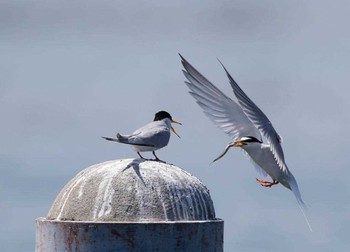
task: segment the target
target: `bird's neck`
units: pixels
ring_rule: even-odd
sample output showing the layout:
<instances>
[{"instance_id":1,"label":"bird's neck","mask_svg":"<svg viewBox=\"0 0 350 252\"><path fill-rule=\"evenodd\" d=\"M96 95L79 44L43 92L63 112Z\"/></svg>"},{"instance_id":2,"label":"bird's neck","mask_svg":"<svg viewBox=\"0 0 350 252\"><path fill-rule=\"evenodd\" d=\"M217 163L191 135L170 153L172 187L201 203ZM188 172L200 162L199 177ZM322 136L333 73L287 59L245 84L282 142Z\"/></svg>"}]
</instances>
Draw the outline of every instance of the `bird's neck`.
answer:
<instances>
[{"instance_id":1,"label":"bird's neck","mask_svg":"<svg viewBox=\"0 0 350 252\"><path fill-rule=\"evenodd\" d=\"M169 118L165 118L160 121L163 121L169 129L170 127L171 129L171 120Z\"/></svg>"}]
</instances>

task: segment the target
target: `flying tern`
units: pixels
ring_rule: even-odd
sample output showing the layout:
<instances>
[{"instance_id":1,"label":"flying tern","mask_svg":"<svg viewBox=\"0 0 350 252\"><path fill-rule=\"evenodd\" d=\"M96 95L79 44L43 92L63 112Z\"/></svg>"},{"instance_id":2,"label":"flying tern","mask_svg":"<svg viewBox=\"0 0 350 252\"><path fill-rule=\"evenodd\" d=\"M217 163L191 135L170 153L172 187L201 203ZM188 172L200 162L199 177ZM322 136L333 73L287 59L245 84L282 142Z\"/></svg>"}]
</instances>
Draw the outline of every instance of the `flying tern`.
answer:
<instances>
[{"instance_id":1,"label":"flying tern","mask_svg":"<svg viewBox=\"0 0 350 252\"><path fill-rule=\"evenodd\" d=\"M285 160L281 144L282 139L276 131L268 118L245 93L238 85L221 62L220 62L225 71L238 103L227 96L201 74L185 59L180 55L184 69L183 72L188 81L184 81L190 90L190 94L194 97L198 105L202 108L204 112L213 122L233 139L225 148L222 154L213 161L214 162L223 157L231 147L240 147L246 152L255 165L253 165L265 175L269 175L273 181L268 181L256 179L263 187L271 187L280 183L285 187L291 190L294 194L305 219L311 231L311 227L305 213L306 207L303 201L295 178L287 166ZM262 136L263 136L267 143L264 143Z\"/></svg>"},{"instance_id":2,"label":"flying tern","mask_svg":"<svg viewBox=\"0 0 350 252\"><path fill-rule=\"evenodd\" d=\"M153 122L149 123L133 132L132 134L128 135L123 135L118 133L115 138L105 137L101 137L107 140L131 145L132 149L138 154L140 158L144 159L140 152L147 152L152 151L156 161L160 161L165 162L156 157L155 151L168 145L170 137L170 130L174 133L180 138L180 137L172 126L171 123L182 124L172 119L169 113L165 111L160 111L155 114Z\"/></svg>"}]
</instances>

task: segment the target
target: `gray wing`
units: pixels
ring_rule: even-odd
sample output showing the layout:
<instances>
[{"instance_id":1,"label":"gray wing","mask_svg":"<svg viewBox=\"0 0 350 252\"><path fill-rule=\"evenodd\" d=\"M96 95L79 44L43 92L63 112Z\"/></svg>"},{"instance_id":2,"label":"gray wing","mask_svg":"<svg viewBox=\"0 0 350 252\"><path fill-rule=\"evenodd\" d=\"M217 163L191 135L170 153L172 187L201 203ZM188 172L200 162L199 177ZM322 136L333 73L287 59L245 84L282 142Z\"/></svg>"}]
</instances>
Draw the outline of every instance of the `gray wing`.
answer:
<instances>
[{"instance_id":1,"label":"gray wing","mask_svg":"<svg viewBox=\"0 0 350 252\"><path fill-rule=\"evenodd\" d=\"M158 121L153 121L149 123L134 131L129 137L129 142L141 145L148 146L156 146L154 147L166 146L170 138L170 132L168 128L163 125Z\"/></svg>"},{"instance_id":2,"label":"gray wing","mask_svg":"<svg viewBox=\"0 0 350 252\"><path fill-rule=\"evenodd\" d=\"M281 145L282 139L276 131L268 118L244 92L238 85L229 73L221 62L220 62L224 69L228 77L233 90L236 97L244 112L255 125L262 133L267 140L270 146L270 148L274 156L276 161L281 169L284 171L288 170L285 162L283 150Z\"/></svg>"},{"instance_id":3,"label":"gray wing","mask_svg":"<svg viewBox=\"0 0 350 252\"><path fill-rule=\"evenodd\" d=\"M155 146L153 145L147 144L133 143L128 141L130 140L126 137L122 135L121 136L118 132L117 137L118 138L105 137L101 137L105 139L105 140L117 142L125 144L141 146Z\"/></svg>"},{"instance_id":4,"label":"gray wing","mask_svg":"<svg viewBox=\"0 0 350 252\"><path fill-rule=\"evenodd\" d=\"M261 140L261 136L259 131L249 119L238 104L228 97L210 82L180 55L184 69L183 72L188 81L184 81L191 91L189 93L196 99L197 103L203 110L206 115L220 128L226 133L228 134L235 140L244 136L251 136Z\"/></svg>"}]
</instances>

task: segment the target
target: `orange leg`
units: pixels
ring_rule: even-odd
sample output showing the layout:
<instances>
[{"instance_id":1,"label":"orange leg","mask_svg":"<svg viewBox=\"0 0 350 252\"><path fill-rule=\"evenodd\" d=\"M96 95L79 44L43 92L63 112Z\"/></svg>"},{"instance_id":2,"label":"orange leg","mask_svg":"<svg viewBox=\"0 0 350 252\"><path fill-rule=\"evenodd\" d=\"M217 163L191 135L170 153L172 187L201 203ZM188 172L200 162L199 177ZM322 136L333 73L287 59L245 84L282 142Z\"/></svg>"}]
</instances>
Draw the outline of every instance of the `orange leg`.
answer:
<instances>
[{"instance_id":1,"label":"orange leg","mask_svg":"<svg viewBox=\"0 0 350 252\"><path fill-rule=\"evenodd\" d=\"M257 179L256 180L257 182L261 184L261 186L269 188L273 186L274 185L276 185L280 183L277 181L271 181L273 182Z\"/></svg>"}]
</instances>

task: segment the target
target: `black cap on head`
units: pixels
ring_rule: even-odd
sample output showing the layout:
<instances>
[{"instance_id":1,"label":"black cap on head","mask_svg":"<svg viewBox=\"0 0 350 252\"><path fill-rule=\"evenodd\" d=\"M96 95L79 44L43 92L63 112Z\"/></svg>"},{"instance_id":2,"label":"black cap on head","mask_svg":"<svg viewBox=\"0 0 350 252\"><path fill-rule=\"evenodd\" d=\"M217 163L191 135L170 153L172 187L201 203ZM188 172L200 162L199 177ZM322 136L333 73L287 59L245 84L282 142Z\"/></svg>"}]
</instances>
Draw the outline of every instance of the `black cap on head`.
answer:
<instances>
[{"instance_id":1,"label":"black cap on head","mask_svg":"<svg viewBox=\"0 0 350 252\"><path fill-rule=\"evenodd\" d=\"M170 118L168 119L172 120L172 118L170 114L168 112L164 111L160 111L156 113L154 119L154 121L158 121L163 119L166 118Z\"/></svg>"},{"instance_id":2,"label":"black cap on head","mask_svg":"<svg viewBox=\"0 0 350 252\"><path fill-rule=\"evenodd\" d=\"M261 141L256 138L252 136L249 136L241 138L245 140L242 140L247 143L250 142L257 142L262 143L262 141Z\"/></svg>"}]
</instances>

